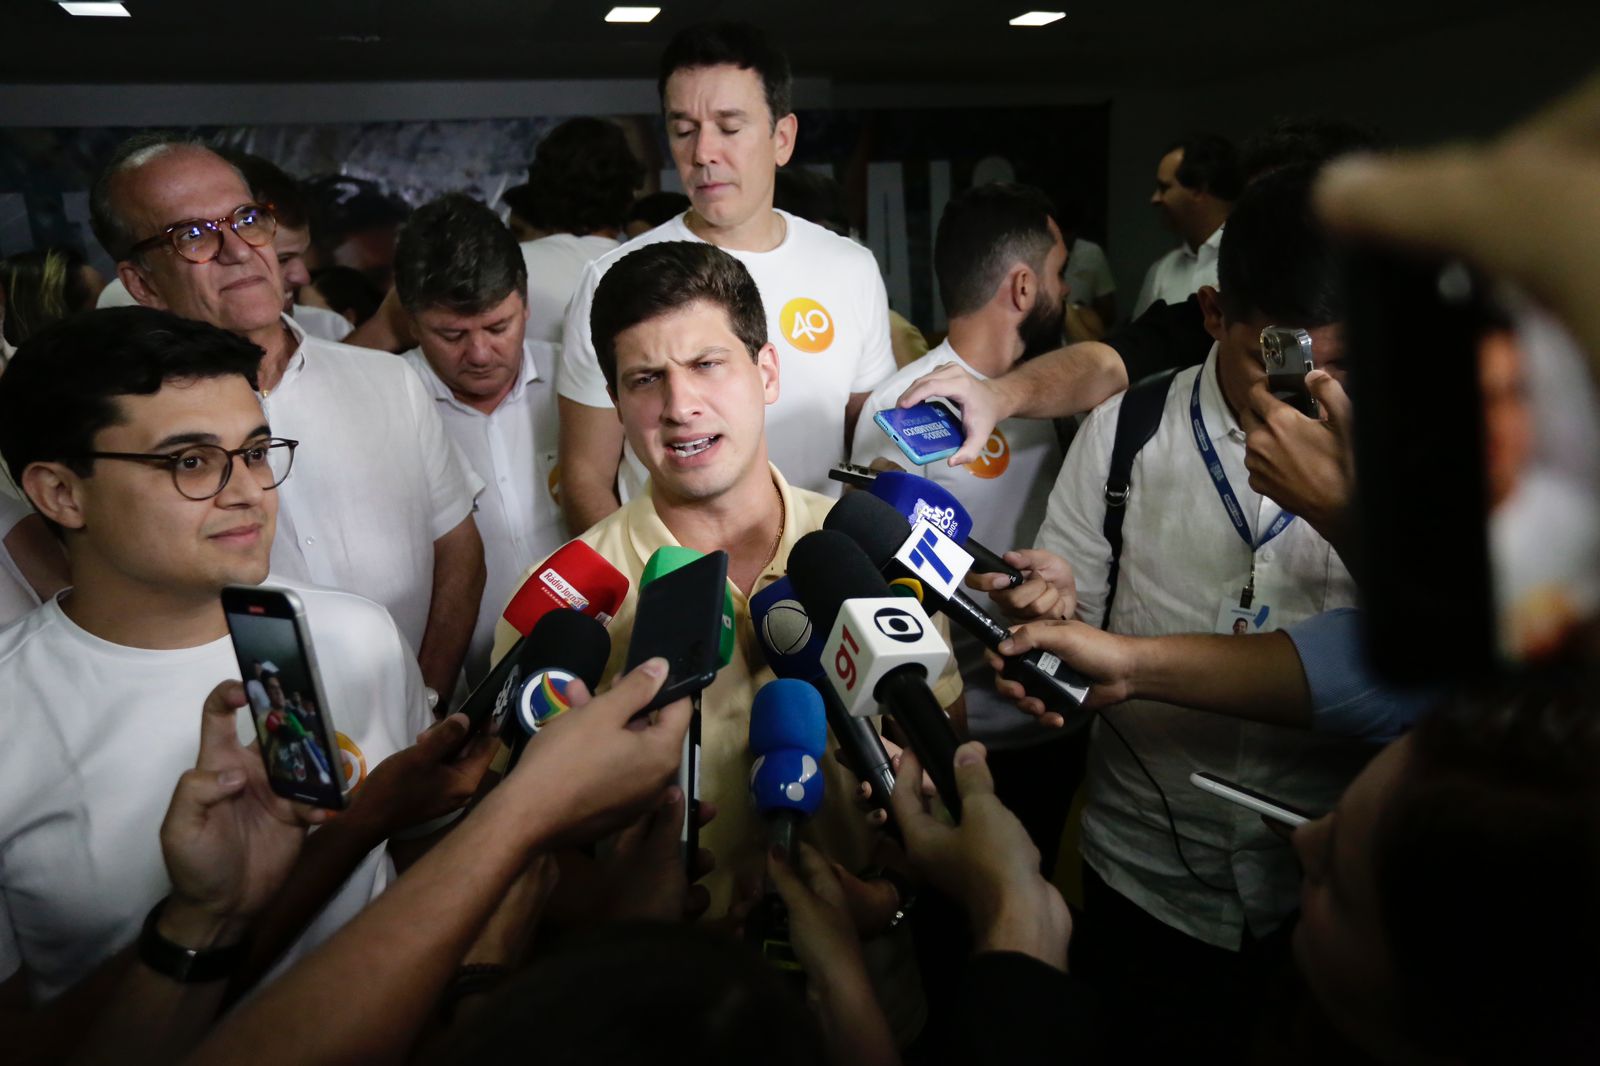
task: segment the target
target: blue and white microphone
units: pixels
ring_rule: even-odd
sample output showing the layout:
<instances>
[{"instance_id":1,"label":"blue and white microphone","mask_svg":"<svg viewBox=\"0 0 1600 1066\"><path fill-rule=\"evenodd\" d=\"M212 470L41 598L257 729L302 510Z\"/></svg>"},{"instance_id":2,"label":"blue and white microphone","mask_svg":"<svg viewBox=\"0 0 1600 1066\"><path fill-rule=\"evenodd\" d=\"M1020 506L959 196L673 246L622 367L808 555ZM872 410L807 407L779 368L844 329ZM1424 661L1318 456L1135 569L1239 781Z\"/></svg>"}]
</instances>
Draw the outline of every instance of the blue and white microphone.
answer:
<instances>
[{"instance_id":1,"label":"blue and white microphone","mask_svg":"<svg viewBox=\"0 0 1600 1066\"><path fill-rule=\"evenodd\" d=\"M811 684L795 679L779 678L765 684L756 694L751 708L749 746L754 759L750 780L751 797L768 831L769 843L781 847L785 856L791 857L800 826L820 808L824 793L823 760L827 743L827 723L822 698Z\"/></svg>"}]
</instances>

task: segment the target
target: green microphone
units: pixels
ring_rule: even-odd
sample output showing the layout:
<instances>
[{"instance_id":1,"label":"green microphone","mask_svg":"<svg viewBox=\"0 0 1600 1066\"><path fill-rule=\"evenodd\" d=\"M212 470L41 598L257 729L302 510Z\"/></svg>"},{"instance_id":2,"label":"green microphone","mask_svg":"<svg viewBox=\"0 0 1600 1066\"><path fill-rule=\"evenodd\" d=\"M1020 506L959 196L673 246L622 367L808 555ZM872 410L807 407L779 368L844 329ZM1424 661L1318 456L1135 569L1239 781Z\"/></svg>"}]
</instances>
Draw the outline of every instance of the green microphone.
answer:
<instances>
[{"instance_id":1,"label":"green microphone","mask_svg":"<svg viewBox=\"0 0 1600 1066\"><path fill-rule=\"evenodd\" d=\"M702 552L676 545L666 545L656 550L649 559L640 579L641 587L704 556ZM730 664L735 643L734 608L730 591L725 586L719 649L719 669Z\"/></svg>"}]
</instances>

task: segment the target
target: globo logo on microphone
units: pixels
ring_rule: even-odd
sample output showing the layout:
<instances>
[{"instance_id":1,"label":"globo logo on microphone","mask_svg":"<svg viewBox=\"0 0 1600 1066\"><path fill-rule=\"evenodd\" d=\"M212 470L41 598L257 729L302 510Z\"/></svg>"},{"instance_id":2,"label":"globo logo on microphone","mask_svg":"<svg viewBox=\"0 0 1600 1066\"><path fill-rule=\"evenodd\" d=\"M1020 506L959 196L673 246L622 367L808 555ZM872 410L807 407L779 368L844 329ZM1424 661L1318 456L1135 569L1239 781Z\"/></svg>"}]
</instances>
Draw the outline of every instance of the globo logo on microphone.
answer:
<instances>
[{"instance_id":1,"label":"globo logo on microphone","mask_svg":"<svg viewBox=\"0 0 1600 1066\"><path fill-rule=\"evenodd\" d=\"M873 617L874 625L879 632L897 641L910 644L915 643L922 639L925 631L919 620L908 611L895 607L885 607L876 611Z\"/></svg>"}]
</instances>

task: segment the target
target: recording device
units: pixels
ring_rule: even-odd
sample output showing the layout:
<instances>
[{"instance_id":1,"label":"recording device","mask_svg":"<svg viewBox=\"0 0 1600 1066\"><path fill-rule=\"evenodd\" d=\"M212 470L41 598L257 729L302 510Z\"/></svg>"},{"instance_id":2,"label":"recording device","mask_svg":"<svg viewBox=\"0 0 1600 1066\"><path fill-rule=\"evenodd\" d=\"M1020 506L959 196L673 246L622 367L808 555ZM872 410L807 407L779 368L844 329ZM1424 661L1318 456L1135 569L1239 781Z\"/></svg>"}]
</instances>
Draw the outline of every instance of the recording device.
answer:
<instances>
[{"instance_id":1,"label":"recording device","mask_svg":"<svg viewBox=\"0 0 1600 1066\"><path fill-rule=\"evenodd\" d=\"M871 785L870 804L892 814L891 800L895 779L892 763L871 718L850 716L827 680L821 658L826 633L813 626L804 606L797 600L791 580L784 576L750 598L751 623L770 667L780 679L793 679L811 684L822 699L826 719L852 772Z\"/></svg>"},{"instance_id":2,"label":"recording device","mask_svg":"<svg viewBox=\"0 0 1600 1066\"><path fill-rule=\"evenodd\" d=\"M972 559L963 549L925 519L910 527L897 511L872 495L852 492L840 500L825 517L824 528L844 533L865 552L868 559L891 581L910 591L921 603L941 611L993 651L1009 636L1009 629L992 618L959 587ZM1024 655L1006 657L1002 676L1021 683L1026 693L1042 701L1049 710L1067 716L1081 711L1090 683L1058 657L1036 648ZM1090 716L1084 713L1080 722L1087 722Z\"/></svg>"},{"instance_id":3,"label":"recording device","mask_svg":"<svg viewBox=\"0 0 1600 1066\"><path fill-rule=\"evenodd\" d=\"M574 679L582 680L592 693L598 685L610 655L611 640L603 624L576 610L555 610L545 614L499 663L493 673L474 691L468 702L481 704L472 711L483 716L484 725L499 743L474 797L474 804L490 791L514 767L528 741L548 722L571 708L566 689ZM485 691L498 674L499 687Z\"/></svg>"},{"instance_id":4,"label":"recording device","mask_svg":"<svg viewBox=\"0 0 1600 1066\"><path fill-rule=\"evenodd\" d=\"M1461 263L1359 247L1351 256L1347 324L1356 468L1361 497L1355 544L1360 559L1369 654L1377 668L1397 683L1465 683L1492 675L1576 670L1585 631L1600 614L1600 492L1594 459L1600 449L1594 388L1581 348L1527 307L1514 305ZM1425 550L1395 550L1425 529Z\"/></svg>"},{"instance_id":5,"label":"recording device","mask_svg":"<svg viewBox=\"0 0 1600 1066\"><path fill-rule=\"evenodd\" d=\"M955 784L953 757L959 742L947 715L929 688L929 679L941 673L951 656L920 604L914 598L893 596L879 572L849 537L826 528L804 535L791 550L789 575L800 600L817 625L828 630L821 657L828 680L850 715L873 716L882 704L904 732L952 815L960 817L960 796Z\"/></svg>"},{"instance_id":6,"label":"recording device","mask_svg":"<svg viewBox=\"0 0 1600 1066\"><path fill-rule=\"evenodd\" d=\"M928 477L897 471L877 471L851 464L839 464L830 470L830 478L864 489L895 508L910 524L925 519L964 547L973 558L972 569L980 573L1002 573L1010 577L1013 588L1024 580L1024 575L995 552L970 537L973 524L971 516L951 492Z\"/></svg>"},{"instance_id":7,"label":"recording device","mask_svg":"<svg viewBox=\"0 0 1600 1066\"><path fill-rule=\"evenodd\" d=\"M1319 408L1304 378L1315 368L1312 339L1306 330L1274 326L1269 326L1261 331L1260 342L1269 390L1273 396L1311 418L1320 418Z\"/></svg>"},{"instance_id":8,"label":"recording device","mask_svg":"<svg viewBox=\"0 0 1600 1066\"><path fill-rule=\"evenodd\" d=\"M825 791L821 761L825 754L827 729L822 700L810 683L789 679L779 679L767 683L756 693L750 713L749 750L754 757L750 780L750 795L767 830L770 845L780 849L786 862L792 863L800 826L818 811ZM787 910L780 895L770 886L745 920L745 934L767 961L780 969L796 974L802 970L791 943Z\"/></svg>"},{"instance_id":9,"label":"recording device","mask_svg":"<svg viewBox=\"0 0 1600 1066\"><path fill-rule=\"evenodd\" d=\"M277 795L321 808L337 810L345 808L344 787L348 775L317 665L301 599L291 590L258 586L228 585L222 590L221 600L270 786Z\"/></svg>"},{"instance_id":10,"label":"recording device","mask_svg":"<svg viewBox=\"0 0 1600 1066\"><path fill-rule=\"evenodd\" d=\"M724 603L727 597L727 552L715 551L670 570L670 559L657 560L662 548L647 563L647 569L656 575L652 581L642 581L625 668L630 671L652 657L663 657L668 663L668 675L659 693L642 711L652 710L688 696L696 700L679 767L678 783L686 800L681 839L686 870L691 870L698 850L699 778L701 720L698 702L699 693L712 683L719 668L724 626Z\"/></svg>"},{"instance_id":11,"label":"recording device","mask_svg":"<svg viewBox=\"0 0 1600 1066\"><path fill-rule=\"evenodd\" d=\"M1191 783L1205 791L1262 815L1295 828L1312 820L1311 816L1298 809L1210 773L1197 771L1190 775Z\"/></svg>"},{"instance_id":12,"label":"recording device","mask_svg":"<svg viewBox=\"0 0 1600 1066\"><path fill-rule=\"evenodd\" d=\"M964 439L960 414L948 401L941 398L933 398L904 409L892 408L874 413L874 421L912 463L920 466L948 457L956 452Z\"/></svg>"},{"instance_id":13,"label":"recording device","mask_svg":"<svg viewBox=\"0 0 1600 1066\"><path fill-rule=\"evenodd\" d=\"M665 574L673 571L703 557L703 553L691 548L675 545L664 545L656 550L647 562L640 580L641 588ZM718 668L727 666L731 661L735 643L735 611L733 606L731 589L724 583L723 592L722 627L718 648Z\"/></svg>"},{"instance_id":14,"label":"recording device","mask_svg":"<svg viewBox=\"0 0 1600 1066\"><path fill-rule=\"evenodd\" d=\"M615 615L629 591L629 580L588 545L576 539L562 546L536 567L506 607L502 617L520 633L527 635L541 617L552 610L573 609L592 616L605 625Z\"/></svg>"}]
</instances>

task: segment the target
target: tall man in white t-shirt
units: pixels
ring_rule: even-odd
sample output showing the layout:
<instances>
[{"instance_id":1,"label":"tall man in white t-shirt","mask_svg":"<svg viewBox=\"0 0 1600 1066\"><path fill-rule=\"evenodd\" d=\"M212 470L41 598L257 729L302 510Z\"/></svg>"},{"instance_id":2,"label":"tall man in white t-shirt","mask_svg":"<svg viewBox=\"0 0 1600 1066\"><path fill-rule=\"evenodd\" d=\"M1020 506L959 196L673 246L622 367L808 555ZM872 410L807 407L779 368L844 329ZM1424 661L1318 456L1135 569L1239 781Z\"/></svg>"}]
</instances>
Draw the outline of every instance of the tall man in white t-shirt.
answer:
<instances>
[{"instance_id":1,"label":"tall man in white t-shirt","mask_svg":"<svg viewBox=\"0 0 1600 1066\"><path fill-rule=\"evenodd\" d=\"M276 223L258 204L238 171L205 147L155 136L131 139L117 150L96 180L90 202L96 236L118 263L119 275L137 301L230 330L259 346L263 353L258 379L264 407L278 431L303 443L296 479L281 491L283 511L273 553L274 573L364 595L387 608L416 654L426 682L440 694L453 690L475 622L484 580L483 547L470 511L481 484L451 443L419 378L404 362L380 353L311 338L282 311L282 284L272 243Z\"/></svg>"},{"instance_id":2,"label":"tall man in white t-shirt","mask_svg":"<svg viewBox=\"0 0 1600 1066\"><path fill-rule=\"evenodd\" d=\"M1158 299L1169 304L1180 304L1203 285L1216 285L1218 253L1223 225L1244 184L1235 146L1221 136L1200 134L1170 148L1159 161L1150 203L1156 208L1164 225L1180 237L1180 245L1151 265L1145 277L1131 317L1138 318Z\"/></svg>"},{"instance_id":3,"label":"tall man in white t-shirt","mask_svg":"<svg viewBox=\"0 0 1600 1066\"><path fill-rule=\"evenodd\" d=\"M1267 632L1355 602L1355 584L1333 547L1307 524L1250 487L1242 423L1250 424L1249 394L1265 377L1260 335L1267 326L1305 330L1319 366L1342 377L1344 311L1339 265L1330 241L1315 223L1310 201L1311 170L1299 167L1268 175L1249 186L1229 220L1219 263L1221 289L1201 288L1200 299L1215 346L1203 365L1178 372L1166 389L1157 427L1131 466L1116 573L1105 527L1111 455L1119 421L1134 409L1122 393L1096 408L1077 435L1051 495L1037 545L1066 559L1074 571L1078 619L1117 633L1140 636L1212 632ZM1193 1046L1240 1051L1261 1011L1256 986L1284 944L1282 925L1299 903L1299 870L1292 850L1252 812L1213 800L1188 783L1192 771L1207 770L1312 812L1328 810L1374 749L1364 744L1149 700L1131 700L1103 713L1115 736L1097 720L1090 745L1082 840L1086 907L1073 966L1104 995L1117 1031L1127 1033L1132 1058L1167 1062Z\"/></svg>"},{"instance_id":4,"label":"tall man in white t-shirt","mask_svg":"<svg viewBox=\"0 0 1600 1066\"><path fill-rule=\"evenodd\" d=\"M403 356L419 374L449 435L486 486L477 501L476 521L483 539L488 577L466 663L468 682L476 685L488 668L496 620L524 572L567 539L559 505L556 460L557 429L554 384L555 344L524 339L529 311L524 294L528 281L519 244L491 209L463 194L452 192L414 211L402 229L396 246L395 287L421 345Z\"/></svg>"},{"instance_id":5,"label":"tall man in white t-shirt","mask_svg":"<svg viewBox=\"0 0 1600 1066\"><path fill-rule=\"evenodd\" d=\"M557 388L560 396L563 505L571 531L580 533L640 491L648 477L643 463L628 449L590 337L590 310L597 282L621 255L648 242L686 240L712 243L742 261L760 289L786 387L768 418L766 434L772 460L794 485L837 497L837 486L826 474L845 452L866 395L894 371L886 292L876 262L868 249L772 207L774 173L793 152L797 126L790 102L791 81L787 59L754 26L723 22L692 27L677 34L662 56L659 84L670 149L692 206L689 211L589 265L568 312Z\"/></svg>"},{"instance_id":6,"label":"tall man in white t-shirt","mask_svg":"<svg viewBox=\"0 0 1600 1066\"><path fill-rule=\"evenodd\" d=\"M253 389L260 351L229 332L145 307L95 311L59 324L24 347L0 381L0 450L9 471L65 541L73 586L0 632L0 691L5 692L6 740L0 747L0 1014L63 998L51 1011L5 1022L25 1046L46 1027L95 1008L96 984L85 979L132 940L169 885L157 836L174 784L194 763L203 703L219 681L240 677L218 595L223 585L267 580L279 485L292 470L296 442L275 437ZM348 593L298 585L326 687L321 707L337 728L344 783L350 787L432 722L415 662L389 615L378 605ZM382 838L350 848L354 870L309 926L297 952L325 939L386 885L394 873ZM358 799L330 831L363 842ZM201 938L178 946L204 951L214 944ZM253 736L249 714L238 717L241 735ZM178 934L156 922L156 933L170 941Z\"/></svg>"}]
</instances>

